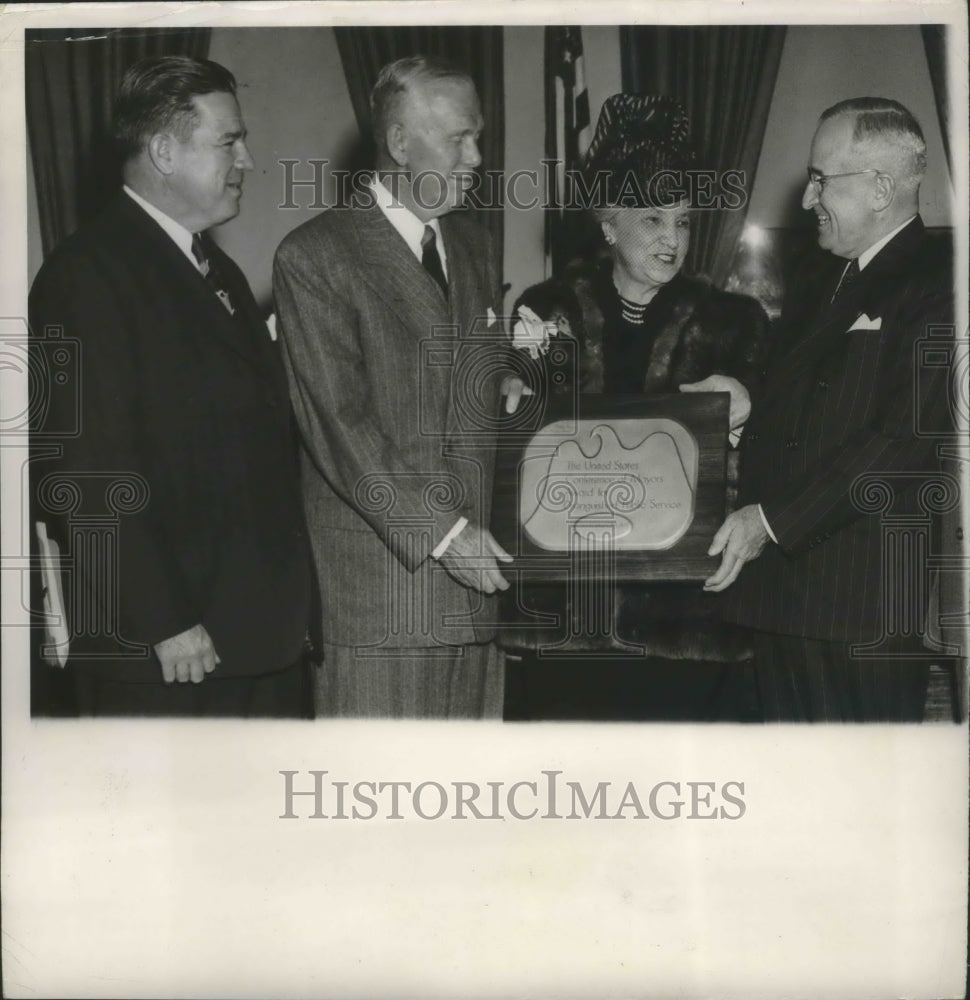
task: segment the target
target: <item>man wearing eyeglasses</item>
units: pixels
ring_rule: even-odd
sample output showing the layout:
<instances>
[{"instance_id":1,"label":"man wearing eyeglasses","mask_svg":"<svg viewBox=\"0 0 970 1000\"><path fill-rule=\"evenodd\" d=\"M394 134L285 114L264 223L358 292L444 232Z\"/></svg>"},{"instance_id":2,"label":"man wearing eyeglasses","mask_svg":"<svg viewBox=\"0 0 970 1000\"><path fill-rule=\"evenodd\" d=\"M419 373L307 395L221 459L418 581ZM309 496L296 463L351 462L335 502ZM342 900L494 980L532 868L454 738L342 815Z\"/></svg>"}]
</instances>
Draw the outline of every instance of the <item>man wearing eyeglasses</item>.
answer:
<instances>
[{"instance_id":1,"label":"man wearing eyeglasses","mask_svg":"<svg viewBox=\"0 0 970 1000\"><path fill-rule=\"evenodd\" d=\"M739 505L717 532L710 551L723 559L704 589L724 592L724 617L754 629L757 684L766 720L921 721L929 676L921 641L926 611L925 558L893 548L891 524L926 522L927 510L920 502L921 488L939 472L936 445L947 427L947 367L918 364L918 343L954 321L950 248L926 234L917 206L926 161L924 137L913 115L897 102L879 98L859 98L841 102L823 112L812 145L802 206L816 215L819 246L831 254L817 275L802 274L786 297L778 348L742 436Z\"/></svg>"}]
</instances>

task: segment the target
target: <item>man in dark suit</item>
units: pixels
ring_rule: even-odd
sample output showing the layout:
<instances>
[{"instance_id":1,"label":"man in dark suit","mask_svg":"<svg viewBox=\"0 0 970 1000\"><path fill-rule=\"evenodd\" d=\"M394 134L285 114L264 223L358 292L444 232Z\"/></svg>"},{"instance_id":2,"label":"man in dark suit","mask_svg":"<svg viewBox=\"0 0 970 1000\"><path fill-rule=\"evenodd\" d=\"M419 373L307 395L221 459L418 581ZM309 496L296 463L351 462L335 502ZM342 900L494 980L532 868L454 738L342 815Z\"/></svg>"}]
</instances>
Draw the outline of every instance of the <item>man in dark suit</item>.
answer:
<instances>
[{"instance_id":1,"label":"man in dark suit","mask_svg":"<svg viewBox=\"0 0 970 1000\"><path fill-rule=\"evenodd\" d=\"M504 662L492 641L497 616L491 594L508 586L498 564L509 559L488 530L494 447L491 426L498 409L501 386L494 362L501 352L500 283L487 232L457 212L480 160L477 142L483 123L476 90L465 73L421 56L385 66L371 94L378 169L350 206L330 209L292 232L281 244L275 262L274 289L294 408L302 434L304 490L323 608L324 659L318 675L315 705L320 715L431 717L500 717Z\"/></svg>"},{"instance_id":2,"label":"man in dark suit","mask_svg":"<svg viewBox=\"0 0 970 1000\"><path fill-rule=\"evenodd\" d=\"M44 264L30 292L30 317L35 338L57 330L65 340L78 340L78 382L73 392L55 392L37 430L70 426L69 408L78 402L78 433L58 439L61 455L52 463L37 461L34 474L38 513L73 564L69 577L70 668L76 679L83 714L247 715L300 716L302 708L301 661L308 617L309 555L298 484L295 436L281 361L242 272L209 238L205 231L238 215L245 171L253 169L232 74L215 63L179 57L145 59L126 72L117 100L114 131L123 157L124 188L103 213L60 245ZM89 516L101 517L110 537L91 534Z\"/></svg>"},{"instance_id":3,"label":"man in dark suit","mask_svg":"<svg viewBox=\"0 0 970 1000\"><path fill-rule=\"evenodd\" d=\"M919 488L940 472L935 448L947 427L947 374L944 366L920 364L918 344L953 323L952 271L947 252L927 236L918 213L918 189L925 170L925 142L915 118L895 100L862 98L841 102L823 113L812 143L803 207L816 213L819 245L833 255L828 267L793 290L784 315L779 348L742 436L739 506L715 536L711 554L723 553L721 567L705 584L710 591L732 588L725 596L725 616L755 629L756 671L765 718L857 721L922 719L928 675L920 641L925 610L925 564L896 547L881 512L900 525L927 519Z\"/></svg>"}]
</instances>

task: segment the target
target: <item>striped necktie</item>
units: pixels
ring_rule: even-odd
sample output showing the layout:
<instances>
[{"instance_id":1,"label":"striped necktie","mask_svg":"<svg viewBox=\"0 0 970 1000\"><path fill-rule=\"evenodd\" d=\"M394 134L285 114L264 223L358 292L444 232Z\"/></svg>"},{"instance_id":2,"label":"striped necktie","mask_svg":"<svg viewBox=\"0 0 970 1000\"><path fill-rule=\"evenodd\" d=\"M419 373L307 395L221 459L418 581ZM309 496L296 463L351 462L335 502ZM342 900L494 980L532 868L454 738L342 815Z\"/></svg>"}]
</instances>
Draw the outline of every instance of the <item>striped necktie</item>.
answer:
<instances>
[{"instance_id":1,"label":"striped necktie","mask_svg":"<svg viewBox=\"0 0 970 1000\"><path fill-rule=\"evenodd\" d=\"M225 308L233 315L235 310L224 281L215 263L208 259L200 233L193 234L191 248L198 265L200 273L204 276Z\"/></svg>"}]
</instances>

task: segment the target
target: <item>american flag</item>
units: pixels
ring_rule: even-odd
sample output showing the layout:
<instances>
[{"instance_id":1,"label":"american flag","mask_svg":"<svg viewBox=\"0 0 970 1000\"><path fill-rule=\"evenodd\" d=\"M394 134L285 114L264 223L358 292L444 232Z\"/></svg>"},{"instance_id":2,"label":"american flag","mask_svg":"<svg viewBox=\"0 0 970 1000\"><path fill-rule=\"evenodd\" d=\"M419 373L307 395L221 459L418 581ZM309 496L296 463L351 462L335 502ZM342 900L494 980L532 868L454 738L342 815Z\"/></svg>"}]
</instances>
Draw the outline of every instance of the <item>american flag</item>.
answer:
<instances>
[{"instance_id":1,"label":"american flag","mask_svg":"<svg viewBox=\"0 0 970 1000\"><path fill-rule=\"evenodd\" d=\"M566 172L578 170L591 138L589 101L585 78L581 27L577 26L546 26L545 31L545 103L546 113L545 140L547 191L545 246L547 275L556 272L576 254L580 221L576 211L564 210L563 205L568 202L569 188Z\"/></svg>"}]
</instances>

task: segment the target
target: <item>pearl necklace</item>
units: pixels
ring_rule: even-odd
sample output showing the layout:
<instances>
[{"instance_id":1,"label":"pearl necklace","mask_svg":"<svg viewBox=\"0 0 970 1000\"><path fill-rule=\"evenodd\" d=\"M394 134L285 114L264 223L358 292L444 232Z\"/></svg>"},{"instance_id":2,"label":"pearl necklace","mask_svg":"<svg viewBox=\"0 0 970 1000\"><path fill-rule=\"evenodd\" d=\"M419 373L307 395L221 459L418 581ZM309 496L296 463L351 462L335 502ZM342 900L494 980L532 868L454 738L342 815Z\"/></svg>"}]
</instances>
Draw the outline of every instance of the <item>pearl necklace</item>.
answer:
<instances>
[{"instance_id":1,"label":"pearl necklace","mask_svg":"<svg viewBox=\"0 0 970 1000\"><path fill-rule=\"evenodd\" d=\"M643 322L648 303L638 304L620 296L621 311L622 317L625 321L635 325L641 325Z\"/></svg>"}]
</instances>

